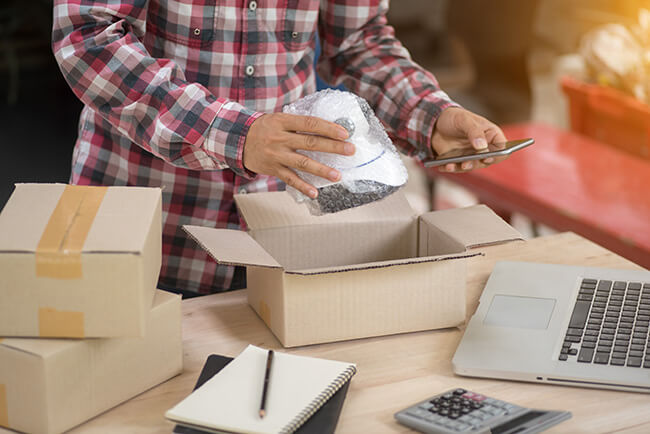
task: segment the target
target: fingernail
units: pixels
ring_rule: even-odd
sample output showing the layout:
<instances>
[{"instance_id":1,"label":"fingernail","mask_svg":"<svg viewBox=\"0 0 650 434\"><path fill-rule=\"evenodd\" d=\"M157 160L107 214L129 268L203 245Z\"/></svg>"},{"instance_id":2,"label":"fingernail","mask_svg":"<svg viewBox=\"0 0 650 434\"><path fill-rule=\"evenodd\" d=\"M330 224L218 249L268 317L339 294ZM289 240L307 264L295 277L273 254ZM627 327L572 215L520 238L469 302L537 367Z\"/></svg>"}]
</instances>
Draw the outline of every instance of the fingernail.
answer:
<instances>
[{"instance_id":1,"label":"fingernail","mask_svg":"<svg viewBox=\"0 0 650 434\"><path fill-rule=\"evenodd\" d=\"M485 163L490 163L494 162L494 158L490 157L484 160Z\"/></svg>"},{"instance_id":2,"label":"fingernail","mask_svg":"<svg viewBox=\"0 0 650 434\"><path fill-rule=\"evenodd\" d=\"M311 189L308 191L308 195L313 199L315 199L317 196L317 191L315 189Z\"/></svg>"},{"instance_id":3,"label":"fingernail","mask_svg":"<svg viewBox=\"0 0 650 434\"><path fill-rule=\"evenodd\" d=\"M355 150L355 149L354 145L350 143L346 143L344 146L344 152L349 155L350 155L354 154Z\"/></svg>"},{"instance_id":4,"label":"fingernail","mask_svg":"<svg viewBox=\"0 0 650 434\"><path fill-rule=\"evenodd\" d=\"M482 149L487 148L488 145L486 140L483 138L478 138L474 140L474 147L477 149Z\"/></svg>"},{"instance_id":5,"label":"fingernail","mask_svg":"<svg viewBox=\"0 0 650 434\"><path fill-rule=\"evenodd\" d=\"M339 130L338 137L341 139L345 139L349 138L349 134L347 130L343 128L340 128Z\"/></svg>"},{"instance_id":6,"label":"fingernail","mask_svg":"<svg viewBox=\"0 0 650 434\"><path fill-rule=\"evenodd\" d=\"M339 172L335 170L331 170L329 173L329 176L330 180L335 181L339 180L340 174Z\"/></svg>"},{"instance_id":7,"label":"fingernail","mask_svg":"<svg viewBox=\"0 0 650 434\"><path fill-rule=\"evenodd\" d=\"M462 169L465 170L470 170L472 168L473 164L471 162L467 162L462 164Z\"/></svg>"}]
</instances>

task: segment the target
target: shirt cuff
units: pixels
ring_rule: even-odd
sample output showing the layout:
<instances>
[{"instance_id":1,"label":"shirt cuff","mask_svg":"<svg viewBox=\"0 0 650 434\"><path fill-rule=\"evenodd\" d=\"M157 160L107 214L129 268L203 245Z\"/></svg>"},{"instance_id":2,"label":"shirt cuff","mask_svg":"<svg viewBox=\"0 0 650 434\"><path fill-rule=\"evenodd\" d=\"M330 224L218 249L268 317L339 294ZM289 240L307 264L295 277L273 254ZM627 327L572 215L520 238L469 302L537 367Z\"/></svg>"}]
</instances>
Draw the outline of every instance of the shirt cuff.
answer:
<instances>
[{"instance_id":1,"label":"shirt cuff","mask_svg":"<svg viewBox=\"0 0 650 434\"><path fill-rule=\"evenodd\" d=\"M434 154L431 144L432 137L435 124L441 113L446 109L450 107L461 107L455 102L442 90L437 90L425 96L415 107L411 112L407 126L407 141L414 145L415 152L412 156L422 161L433 158Z\"/></svg>"},{"instance_id":2,"label":"shirt cuff","mask_svg":"<svg viewBox=\"0 0 650 434\"><path fill-rule=\"evenodd\" d=\"M257 174L245 168L243 162L243 156L244 144L251 124L264 113L253 111L235 102L230 101L226 101L220 109L211 125L206 139L203 144L204 151L220 162L220 168L230 168L238 175L249 179L254 178Z\"/></svg>"}]
</instances>

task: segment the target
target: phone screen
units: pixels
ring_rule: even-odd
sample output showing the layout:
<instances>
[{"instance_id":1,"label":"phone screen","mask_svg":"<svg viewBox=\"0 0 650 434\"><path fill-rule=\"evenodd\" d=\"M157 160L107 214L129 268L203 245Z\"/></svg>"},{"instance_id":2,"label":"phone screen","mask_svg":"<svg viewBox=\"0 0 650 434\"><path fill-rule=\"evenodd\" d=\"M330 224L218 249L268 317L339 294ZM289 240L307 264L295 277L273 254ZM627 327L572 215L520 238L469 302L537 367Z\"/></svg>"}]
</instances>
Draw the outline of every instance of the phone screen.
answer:
<instances>
[{"instance_id":1,"label":"phone screen","mask_svg":"<svg viewBox=\"0 0 650 434\"><path fill-rule=\"evenodd\" d=\"M516 140L495 144L490 144L486 149L478 150L471 148L455 149L446 153L438 155L435 159L429 160L425 162L425 166L429 167L445 164L487 158L493 156L506 155L517 150L521 149L535 142L531 138L526 139Z\"/></svg>"}]
</instances>

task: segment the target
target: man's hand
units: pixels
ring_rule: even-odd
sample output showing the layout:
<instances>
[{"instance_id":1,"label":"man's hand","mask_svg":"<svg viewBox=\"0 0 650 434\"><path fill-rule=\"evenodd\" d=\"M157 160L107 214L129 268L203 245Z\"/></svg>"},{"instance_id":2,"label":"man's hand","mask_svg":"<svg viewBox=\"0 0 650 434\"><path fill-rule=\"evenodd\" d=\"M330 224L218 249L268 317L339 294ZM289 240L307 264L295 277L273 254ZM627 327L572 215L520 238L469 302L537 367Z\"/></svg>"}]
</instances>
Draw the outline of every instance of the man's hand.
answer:
<instances>
[{"instance_id":1,"label":"man's hand","mask_svg":"<svg viewBox=\"0 0 650 434\"><path fill-rule=\"evenodd\" d=\"M436 154L440 155L455 149L466 148L473 148L479 150L485 150L489 144L498 144L506 142L506 137L498 126L480 116L461 108L451 107L444 110L439 117L434 128L431 145ZM460 164L448 164L438 170L450 172L461 172L483 167L503 160L508 157L499 157L495 158L488 158L483 160L467 161Z\"/></svg>"},{"instance_id":2,"label":"man's hand","mask_svg":"<svg viewBox=\"0 0 650 434\"><path fill-rule=\"evenodd\" d=\"M334 123L323 120L319 118L281 113L275 113L262 115L252 123L246 138L243 154L243 162L245 167L252 172L278 177L288 185L300 191L311 198L317 197L318 193L316 188L300 178L293 169L307 172L334 182L339 180L341 176L340 172L296 152L296 150L316 151L334 153L348 156L354 154L355 150L353 145L344 141L349 135L346 129Z\"/></svg>"}]
</instances>

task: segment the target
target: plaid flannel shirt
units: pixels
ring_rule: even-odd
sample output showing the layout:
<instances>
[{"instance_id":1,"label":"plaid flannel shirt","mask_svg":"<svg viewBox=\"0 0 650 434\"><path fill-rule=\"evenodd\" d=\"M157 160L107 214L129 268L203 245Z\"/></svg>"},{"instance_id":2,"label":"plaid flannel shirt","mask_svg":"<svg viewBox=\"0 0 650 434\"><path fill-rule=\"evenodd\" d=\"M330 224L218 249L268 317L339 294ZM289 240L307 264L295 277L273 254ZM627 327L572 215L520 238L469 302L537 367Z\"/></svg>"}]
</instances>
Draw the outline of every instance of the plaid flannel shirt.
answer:
<instances>
[{"instance_id":1,"label":"plaid flannel shirt","mask_svg":"<svg viewBox=\"0 0 650 434\"><path fill-rule=\"evenodd\" d=\"M278 179L250 174L242 164L243 147L249 126L264 113L281 111L282 107L316 90L314 64L316 37L320 34L322 50L317 66L320 77L334 86L341 84L368 101L398 146L411 155L427 155L434 122L442 110L452 104L432 75L415 64L404 47L397 41L385 18L388 0L288 0L281 2L258 0L54 0L53 52L68 84L85 105L80 117L78 138L73 155L71 182L76 184L153 186L163 188L163 263L159 283L184 290L207 293L230 287L234 268L218 265L181 230L184 224L240 229L244 227L232 198L235 193L279 190L284 187Z\"/></svg>"}]
</instances>

